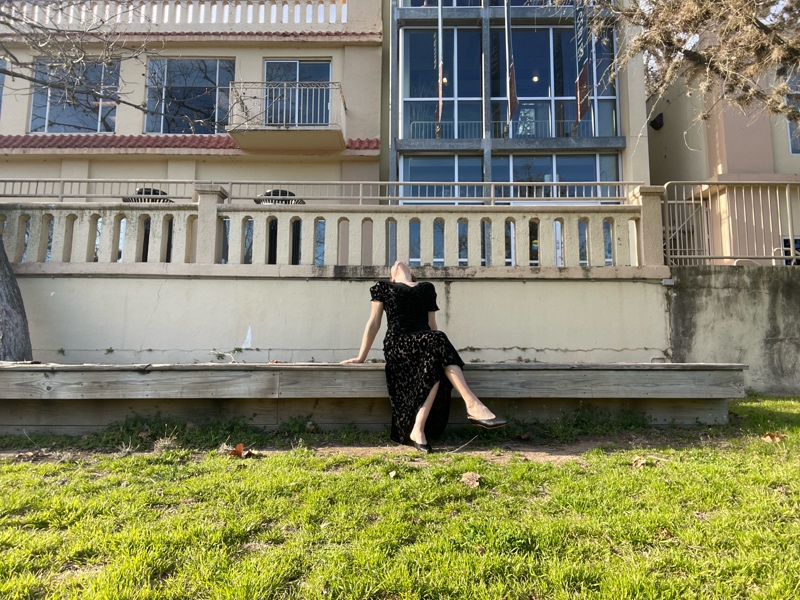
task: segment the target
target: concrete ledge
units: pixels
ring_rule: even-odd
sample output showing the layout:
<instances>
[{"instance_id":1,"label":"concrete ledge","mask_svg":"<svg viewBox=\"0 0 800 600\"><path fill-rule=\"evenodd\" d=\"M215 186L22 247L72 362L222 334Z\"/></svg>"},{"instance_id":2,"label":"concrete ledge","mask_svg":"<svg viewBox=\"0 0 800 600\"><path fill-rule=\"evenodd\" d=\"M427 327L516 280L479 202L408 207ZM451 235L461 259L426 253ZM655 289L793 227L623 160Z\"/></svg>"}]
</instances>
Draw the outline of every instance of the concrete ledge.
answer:
<instances>
[{"instance_id":1,"label":"concrete ledge","mask_svg":"<svg viewBox=\"0 0 800 600\"><path fill-rule=\"evenodd\" d=\"M390 422L383 364L344 365L334 364L240 364L84 365L0 363L0 434L18 434L26 431L77 434L100 429L133 414L152 415L156 413L193 421L217 418L243 418L257 427L274 428L290 418L308 415L324 429L350 424L379 427ZM656 424L706 424L727 422L727 399L744 397L744 364L622 364L486 363L465 365L465 375L472 389L499 413L521 421L550 420L589 404L613 411L624 409L641 410ZM454 402L453 423L466 422L462 403Z\"/></svg>"}]
</instances>

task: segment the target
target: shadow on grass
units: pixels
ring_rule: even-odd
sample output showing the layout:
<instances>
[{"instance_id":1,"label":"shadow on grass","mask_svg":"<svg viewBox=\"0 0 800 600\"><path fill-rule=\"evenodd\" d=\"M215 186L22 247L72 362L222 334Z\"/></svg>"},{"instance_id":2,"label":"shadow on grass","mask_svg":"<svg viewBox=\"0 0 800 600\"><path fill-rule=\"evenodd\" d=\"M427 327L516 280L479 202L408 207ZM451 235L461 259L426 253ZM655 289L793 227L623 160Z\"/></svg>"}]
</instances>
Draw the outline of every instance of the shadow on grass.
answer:
<instances>
[{"instance_id":1,"label":"shadow on grass","mask_svg":"<svg viewBox=\"0 0 800 600\"><path fill-rule=\"evenodd\" d=\"M471 447L489 447L516 444L555 444L574 443L583 440L607 440L613 446L617 441L634 440L647 445L678 447L763 435L769 431L800 431L800 398L751 398L730 402L729 423L725 425L685 427L671 426L655 428L643 414L632 411L609 412L589 406L566 414L555 420L531 423L513 422L504 429L486 431L466 426L450 426L437 443L457 446L470 442ZM351 426L324 432L307 416L299 415L290 419L276 430L266 431L248 424L243 419L210 421L196 424L160 415L148 416L133 416L102 431L80 436L62 436L35 434L0 437L0 450L24 450L36 448L55 450L118 451L150 451L167 441L170 445L199 451L213 450L242 443L246 448L275 449L288 449L303 445L314 447L325 446L383 446L390 444L388 426L381 431L364 430Z\"/></svg>"}]
</instances>

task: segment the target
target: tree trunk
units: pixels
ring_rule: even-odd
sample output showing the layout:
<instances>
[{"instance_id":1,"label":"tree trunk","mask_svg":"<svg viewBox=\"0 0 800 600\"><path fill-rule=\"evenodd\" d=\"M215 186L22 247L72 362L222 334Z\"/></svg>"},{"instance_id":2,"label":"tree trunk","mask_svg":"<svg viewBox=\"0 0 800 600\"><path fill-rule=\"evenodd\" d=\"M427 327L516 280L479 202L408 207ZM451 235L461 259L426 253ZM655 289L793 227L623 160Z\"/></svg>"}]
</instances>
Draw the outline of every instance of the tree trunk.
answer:
<instances>
[{"instance_id":1,"label":"tree trunk","mask_svg":"<svg viewBox=\"0 0 800 600\"><path fill-rule=\"evenodd\" d=\"M32 351L27 319L21 293L7 256L2 239L0 239L0 361L32 361Z\"/></svg>"}]
</instances>

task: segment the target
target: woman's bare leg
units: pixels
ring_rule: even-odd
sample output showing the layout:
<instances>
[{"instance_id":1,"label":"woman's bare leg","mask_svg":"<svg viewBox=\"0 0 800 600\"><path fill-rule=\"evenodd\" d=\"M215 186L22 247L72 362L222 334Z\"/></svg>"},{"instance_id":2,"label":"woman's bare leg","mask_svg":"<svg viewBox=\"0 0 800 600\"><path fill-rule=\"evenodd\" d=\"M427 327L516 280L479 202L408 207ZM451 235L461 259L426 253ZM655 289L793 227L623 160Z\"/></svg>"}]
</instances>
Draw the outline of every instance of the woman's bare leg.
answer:
<instances>
[{"instance_id":1,"label":"woman's bare leg","mask_svg":"<svg viewBox=\"0 0 800 600\"><path fill-rule=\"evenodd\" d=\"M464 378L462 369L455 365L450 365L445 367L445 375L462 397L465 403L468 416L477 419L486 420L495 418L497 416L485 406L471 390L468 386Z\"/></svg>"},{"instance_id":2,"label":"woman's bare leg","mask_svg":"<svg viewBox=\"0 0 800 600\"><path fill-rule=\"evenodd\" d=\"M439 385L438 380L432 388L426 400L418 412L416 417L414 426L409 435L411 440L419 444L423 445L427 443L427 439L425 433L425 425L438 391Z\"/></svg>"}]
</instances>

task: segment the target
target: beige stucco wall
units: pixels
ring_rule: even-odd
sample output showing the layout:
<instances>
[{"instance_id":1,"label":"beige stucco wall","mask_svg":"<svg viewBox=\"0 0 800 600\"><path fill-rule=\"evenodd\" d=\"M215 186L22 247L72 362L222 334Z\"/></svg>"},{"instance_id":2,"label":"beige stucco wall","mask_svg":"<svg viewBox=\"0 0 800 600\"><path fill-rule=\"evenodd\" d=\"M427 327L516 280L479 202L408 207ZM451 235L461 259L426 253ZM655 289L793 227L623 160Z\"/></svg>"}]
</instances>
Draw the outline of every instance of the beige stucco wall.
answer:
<instances>
[{"instance_id":1,"label":"beige stucco wall","mask_svg":"<svg viewBox=\"0 0 800 600\"><path fill-rule=\"evenodd\" d=\"M369 294L370 281L283 279L83 277L59 278L19 276L30 326L35 358L42 361L120 363L207 362L222 353L245 346L249 333L251 349L236 355L245 362L284 361L338 361L356 355L370 307ZM435 281L441 310L438 317L440 328L447 332L465 361L644 362L665 357L669 350L667 305L661 281L530 280ZM382 329L371 356L381 358Z\"/></svg>"},{"instance_id":2,"label":"beige stucco wall","mask_svg":"<svg viewBox=\"0 0 800 600\"><path fill-rule=\"evenodd\" d=\"M778 117L773 117L770 122L775 169L777 173L789 174L797 176L800 176L800 154L791 154L789 127L786 119Z\"/></svg>"},{"instance_id":3,"label":"beige stucco wall","mask_svg":"<svg viewBox=\"0 0 800 600\"><path fill-rule=\"evenodd\" d=\"M644 100L645 96L645 80L643 63L631 60L619 74L618 83L620 134L626 138L626 146L621 156L620 174L622 180L639 182L648 185L652 179L650 173L648 147L647 111ZM626 32L620 31L618 45L625 45Z\"/></svg>"},{"instance_id":4,"label":"beige stucco wall","mask_svg":"<svg viewBox=\"0 0 800 600\"><path fill-rule=\"evenodd\" d=\"M796 178L800 173L800 154L791 154L787 120L781 117L771 117L756 109L745 112L724 102L714 102L710 99L703 100L698 89L680 79L663 98L651 99L648 104L651 119L660 113L664 114L664 127L659 131L651 130L649 135L651 176L653 184L662 184L671 181L774 181ZM708 119L700 119L705 109L708 113Z\"/></svg>"},{"instance_id":5,"label":"beige stucco wall","mask_svg":"<svg viewBox=\"0 0 800 600\"><path fill-rule=\"evenodd\" d=\"M687 181L706 180L709 174L706 137L703 123L697 119L702 109L702 101L692 91L685 88L683 83L675 86L662 98L652 98L648 103L649 120L654 119L658 114L663 114L664 126L659 130L650 129L648 140L649 146L651 177L652 183L661 185L670 181Z\"/></svg>"}]
</instances>

